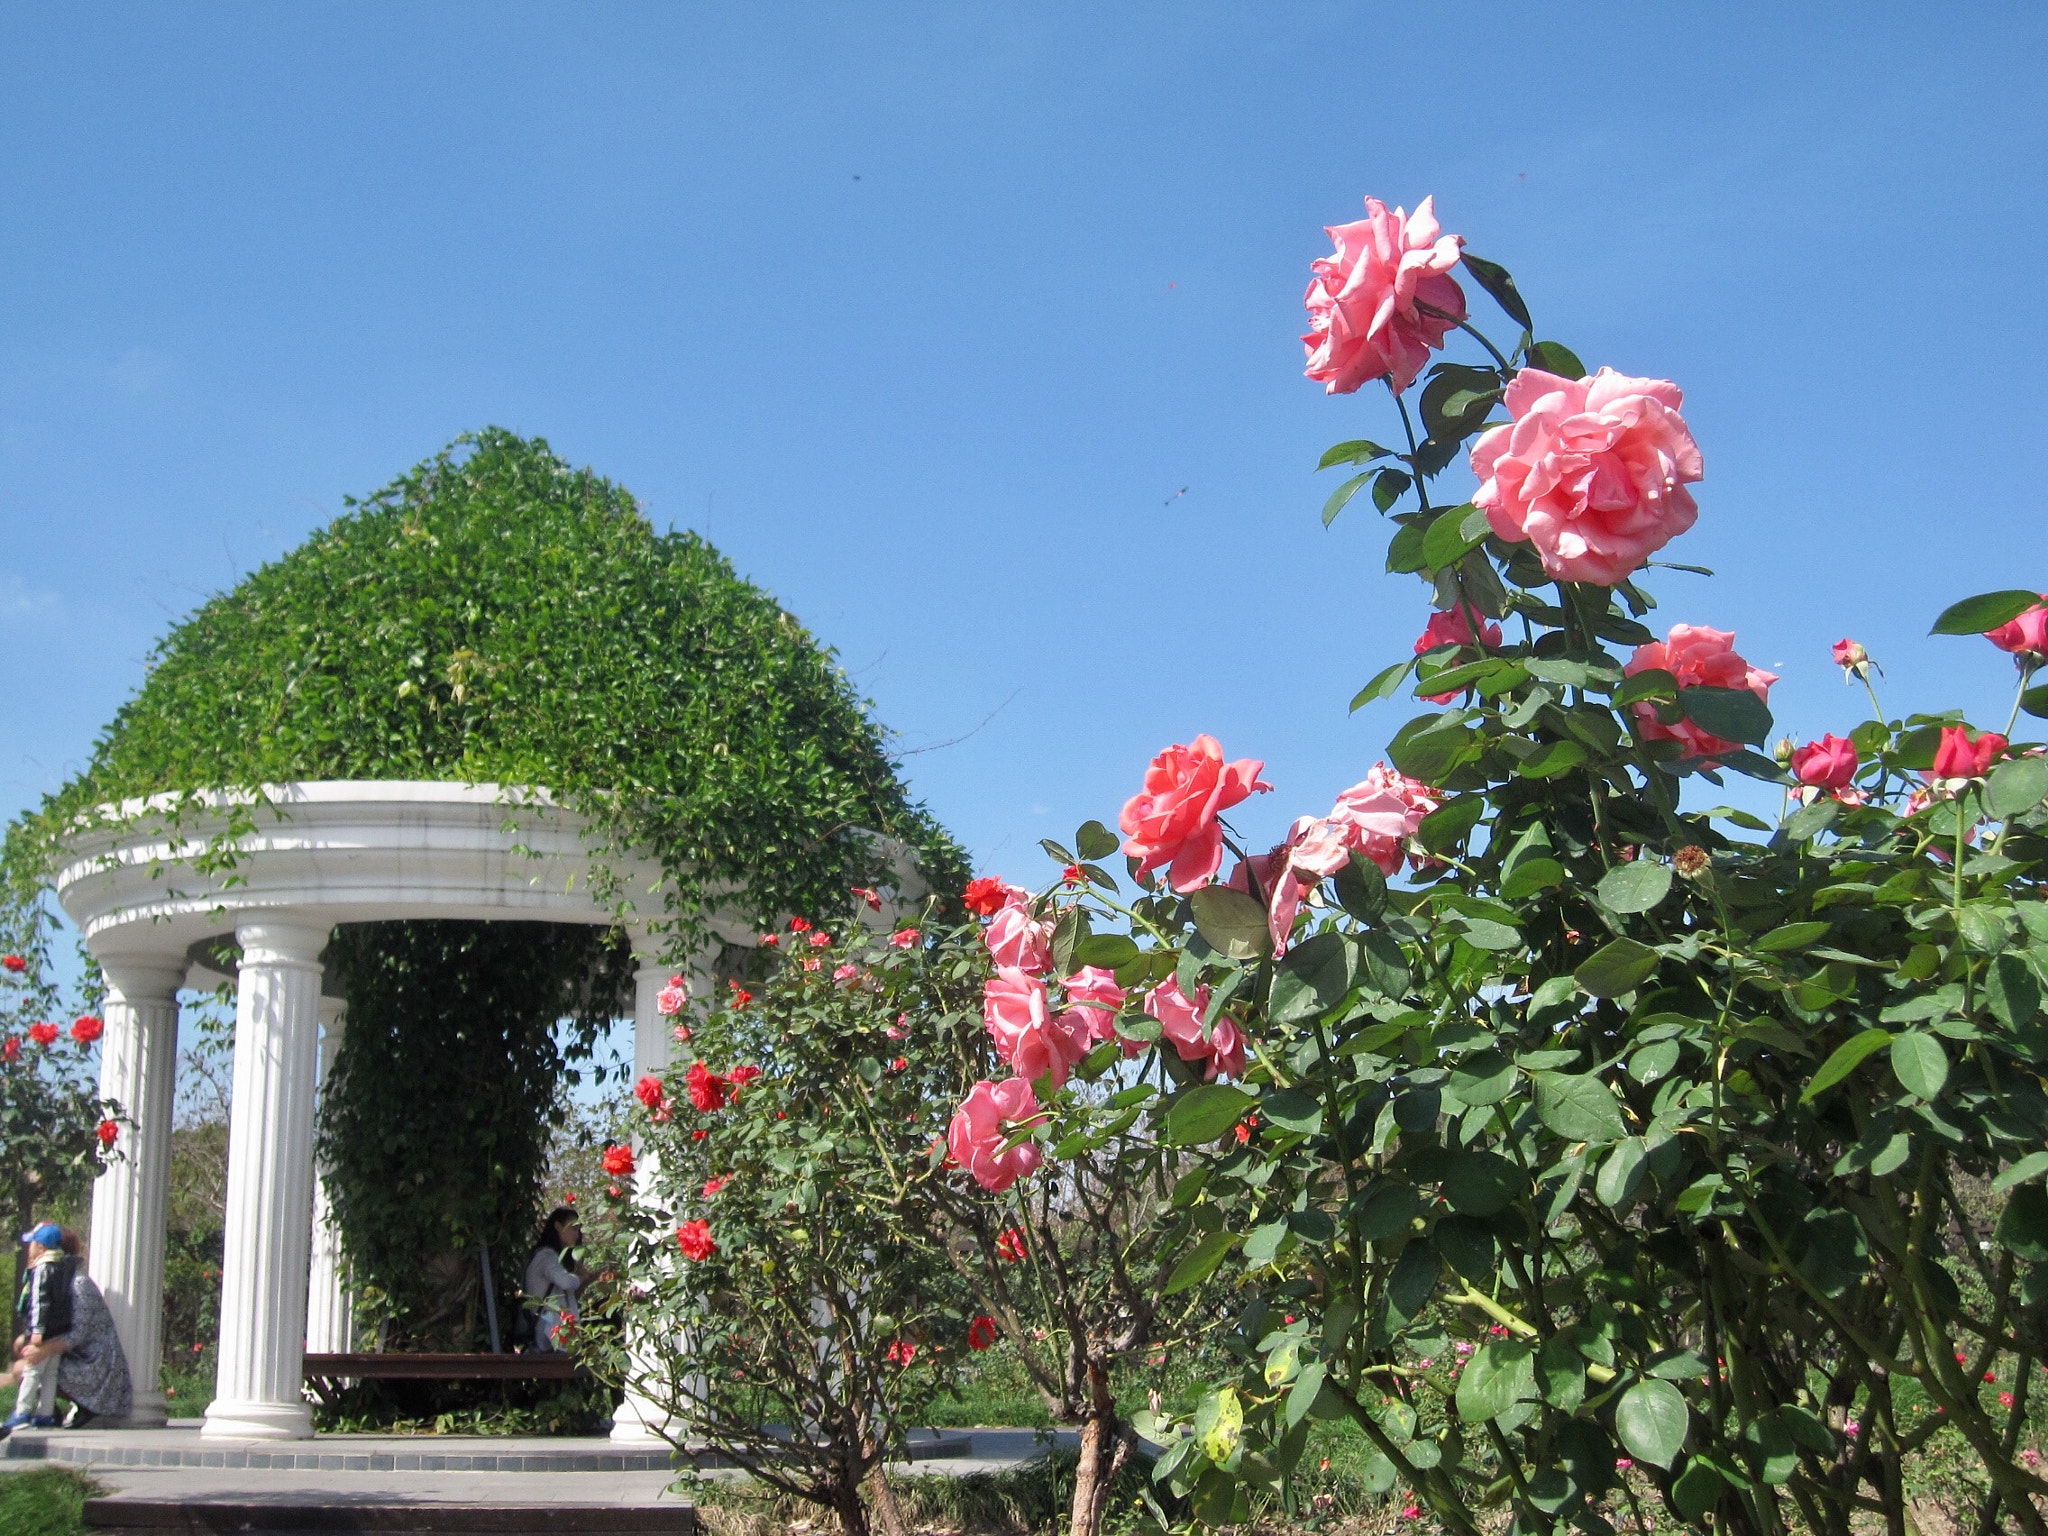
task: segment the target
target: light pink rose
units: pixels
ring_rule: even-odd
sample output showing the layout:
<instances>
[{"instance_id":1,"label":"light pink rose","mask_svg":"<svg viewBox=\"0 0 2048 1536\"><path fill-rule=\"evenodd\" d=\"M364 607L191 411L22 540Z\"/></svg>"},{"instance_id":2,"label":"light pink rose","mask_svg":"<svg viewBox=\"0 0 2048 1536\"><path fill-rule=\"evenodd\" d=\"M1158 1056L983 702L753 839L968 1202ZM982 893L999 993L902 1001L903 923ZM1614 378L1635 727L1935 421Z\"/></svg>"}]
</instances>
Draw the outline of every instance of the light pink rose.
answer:
<instances>
[{"instance_id":1,"label":"light pink rose","mask_svg":"<svg viewBox=\"0 0 2048 1536\"><path fill-rule=\"evenodd\" d=\"M1000 1059L1028 1081L1049 1076L1054 1091L1064 1085L1071 1067L1087 1053L1087 1038L1080 1021L1069 1022L1072 1014L1051 1015L1045 983L1019 969L1002 966L984 988L984 1019Z\"/></svg>"},{"instance_id":2,"label":"light pink rose","mask_svg":"<svg viewBox=\"0 0 2048 1536\"><path fill-rule=\"evenodd\" d=\"M1498 623L1482 619L1478 639L1474 638L1467 609L1462 603L1450 609L1433 611L1424 631L1414 643L1414 654L1421 656L1435 650L1451 646L1470 647L1484 651L1496 650L1502 642L1502 630ZM1456 697L1456 689L1445 693L1423 696L1431 703L1446 704Z\"/></svg>"},{"instance_id":3,"label":"light pink rose","mask_svg":"<svg viewBox=\"0 0 2048 1536\"><path fill-rule=\"evenodd\" d=\"M1442 805L1442 792L1404 775L1383 763L1376 763L1360 783L1343 792L1327 818L1348 828L1349 846L1367 857L1389 878L1399 871L1404 855L1418 868L1430 860L1411 845L1421 821Z\"/></svg>"},{"instance_id":4,"label":"light pink rose","mask_svg":"<svg viewBox=\"0 0 2048 1536\"><path fill-rule=\"evenodd\" d=\"M1026 1140L1007 1150L1002 1149L1015 1126L1043 1119L1029 1081L1015 1076L998 1084L983 1079L975 1084L948 1125L948 1150L951 1160L991 1192L1001 1192L1039 1168L1043 1155L1034 1141Z\"/></svg>"},{"instance_id":5,"label":"light pink rose","mask_svg":"<svg viewBox=\"0 0 2048 1536\"><path fill-rule=\"evenodd\" d=\"M1219 1014L1205 1040L1200 1019L1211 995L1208 985L1199 986L1197 996L1190 1000L1180 989L1176 979L1170 977L1153 988L1145 1003L1145 1012L1160 1022L1163 1035L1184 1062L1205 1064L1205 1078L1212 1081L1219 1076L1242 1076L1246 1062L1243 1041L1233 1021L1225 1014Z\"/></svg>"},{"instance_id":6,"label":"light pink rose","mask_svg":"<svg viewBox=\"0 0 2048 1536\"><path fill-rule=\"evenodd\" d=\"M2002 650L2015 654L2016 662L2024 667L2030 659L2037 664L2048 659L2048 594L2042 594L2042 604L2028 610L2009 622L1985 634L1985 638Z\"/></svg>"},{"instance_id":7,"label":"light pink rose","mask_svg":"<svg viewBox=\"0 0 2048 1536\"><path fill-rule=\"evenodd\" d=\"M1118 1038L1113 1021L1125 1000L1126 990L1116 984L1112 970L1087 965L1065 979L1064 986L1069 1006L1062 1016L1089 1043ZM1127 1056L1135 1056L1143 1049L1142 1042L1123 1039L1121 1043Z\"/></svg>"},{"instance_id":8,"label":"light pink rose","mask_svg":"<svg viewBox=\"0 0 2048 1536\"><path fill-rule=\"evenodd\" d=\"M1441 348L1448 330L1467 315L1464 293L1449 273L1459 263L1463 237L1442 234L1429 196L1410 218L1400 207L1390 211L1376 199L1366 198L1367 219L1325 229L1336 248L1331 256L1314 261L1305 303L1311 317L1311 331L1303 337L1307 376L1325 384L1329 393L1353 392L1370 380L1385 377L1396 394L1411 386L1433 350Z\"/></svg>"},{"instance_id":9,"label":"light pink rose","mask_svg":"<svg viewBox=\"0 0 2048 1536\"><path fill-rule=\"evenodd\" d=\"M1028 894L1018 889L1011 900L998 910L984 931L983 940L996 966L1042 973L1050 967L1050 944L1054 924L1031 918Z\"/></svg>"},{"instance_id":10,"label":"light pink rose","mask_svg":"<svg viewBox=\"0 0 2048 1536\"><path fill-rule=\"evenodd\" d=\"M1669 381L1631 378L1604 367L1590 379L1576 381L1524 367L1505 390L1504 403L1513 421L1482 434L1471 450L1472 469L1482 484L1472 500L1487 512L1494 532L1506 541L1533 541L1548 575L1560 579L1614 585L1641 567L1652 553L1694 524L1698 507L1685 485L1703 478L1700 452L1679 412L1684 395Z\"/></svg>"},{"instance_id":11,"label":"light pink rose","mask_svg":"<svg viewBox=\"0 0 2048 1536\"><path fill-rule=\"evenodd\" d=\"M1124 852L1140 861L1138 873L1141 880L1162 864L1171 864L1170 885L1184 894L1211 882L1220 866L1223 843L1216 817L1254 792L1269 792L1271 786L1259 779L1263 761L1244 759L1225 764L1219 742L1206 734L1199 734L1192 745L1171 745L1149 764L1141 792L1123 806L1118 823L1126 836Z\"/></svg>"},{"instance_id":12,"label":"light pink rose","mask_svg":"<svg viewBox=\"0 0 2048 1536\"><path fill-rule=\"evenodd\" d=\"M1269 927L1276 959L1287 952L1296 915L1306 894L1323 879L1339 870L1349 859L1352 832L1346 824L1302 816L1292 825L1286 841L1271 851L1264 869Z\"/></svg>"},{"instance_id":13,"label":"light pink rose","mask_svg":"<svg viewBox=\"0 0 2048 1536\"><path fill-rule=\"evenodd\" d=\"M1747 688L1765 702L1777 675L1753 667L1733 649L1734 634L1702 626L1674 624L1665 639L1638 647L1623 670L1629 675L1658 668L1672 673L1681 689L1697 686ZM1685 717L1670 726L1659 721L1652 705L1646 701L1632 706L1641 737L1681 741L1687 756L1706 759L1740 750L1742 744L1716 737Z\"/></svg>"}]
</instances>

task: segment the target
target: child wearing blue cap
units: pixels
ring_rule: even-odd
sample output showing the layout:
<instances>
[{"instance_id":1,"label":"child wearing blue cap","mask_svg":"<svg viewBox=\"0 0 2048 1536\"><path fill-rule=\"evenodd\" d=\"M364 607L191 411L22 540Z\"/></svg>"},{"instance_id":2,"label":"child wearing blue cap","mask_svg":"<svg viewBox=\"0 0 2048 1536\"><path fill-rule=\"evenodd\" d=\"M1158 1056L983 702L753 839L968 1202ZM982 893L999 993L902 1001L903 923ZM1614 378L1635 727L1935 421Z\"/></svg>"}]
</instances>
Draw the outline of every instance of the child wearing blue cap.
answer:
<instances>
[{"instance_id":1,"label":"child wearing blue cap","mask_svg":"<svg viewBox=\"0 0 2048 1536\"><path fill-rule=\"evenodd\" d=\"M62 1346L48 1347L68 1335L72 1326L72 1273L76 1262L63 1253L63 1230L54 1222L44 1222L21 1236L28 1249L28 1270L19 1304L20 1327L14 1343L17 1388L14 1411L0 1426L0 1436L26 1426L53 1428Z\"/></svg>"}]
</instances>

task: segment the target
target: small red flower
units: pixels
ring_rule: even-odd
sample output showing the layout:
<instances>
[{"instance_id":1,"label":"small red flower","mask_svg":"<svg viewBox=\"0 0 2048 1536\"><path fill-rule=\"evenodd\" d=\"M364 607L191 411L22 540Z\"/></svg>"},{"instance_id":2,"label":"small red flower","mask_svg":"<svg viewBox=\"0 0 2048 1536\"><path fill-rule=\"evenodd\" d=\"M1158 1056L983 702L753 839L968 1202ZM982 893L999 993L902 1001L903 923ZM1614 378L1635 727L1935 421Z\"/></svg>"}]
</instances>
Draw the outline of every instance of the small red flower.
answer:
<instances>
[{"instance_id":1,"label":"small red flower","mask_svg":"<svg viewBox=\"0 0 2048 1536\"><path fill-rule=\"evenodd\" d=\"M917 946L921 936L918 929L912 927L899 930L892 934L887 942L900 950L908 950Z\"/></svg>"},{"instance_id":2,"label":"small red flower","mask_svg":"<svg viewBox=\"0 0 2048 1536\"><path fill-rule=\"evenodd\" d=\"M633 1089L636 1098L649 1110L658 1109L665 1099L664 1087L659 1077L652 1073L639 1078Z\"/></svg>"},{"instance_id":3,"label":"small red flower","mask_svg":"<svg viewBox=\"0 0 2048 1536\"><path fill-rule=\"evenodd\" d=\"M633 1174L635 1166L634 1153L629 1145L607 1145L602 1155L602 1165L606 1174L616 1178Z\"/></svg>"},{"instance_id":4,"label":"small red flower","mask_svg":"<svg viewBox=\"0 0 2048 1536\"><path fill-rule=\"evenodd\" d=\"M622 1191L620 1186L614 1184L607 1187L607 1193L610 1198L617 1199L621 1197Z\"/></svg>"},{"instance_id":5,"label":"small red flower","mask_svg":"<svg viewBox=\"0 0 2048 1536\"><path fill-rule=\"evenodd\" d=\"M727 1075L726 1080L731 1089L737 1091L761 1076L761 1069L753 1065L742 1065L735 1068Z\"/></svg>"},{"instance_id":6,"label":"small red flower","mask_svg":"<svg viewBox=\"0 0 2048 1536\"><path fill-rule=\"evenodd\" d=\"M900 1072L906 1070L908 1065L907 1058L900 1056L892 1060L891 1067L892 1071Z\"/></svg>"},{"instance_id":7,"label":"small red flower","mask_svg":"<svg viewBox=\"0 0 2048 1536\"><path fill-rule=\"evenodd\" d=\"M715 1196L728 1184L730 1176L717 1176L707 1180L702 1187L702 1195L707 1198Z\"/></svg>"},{"instance_id":8,"label":"small red flower","mask_svg":"<svg viewBox=\"0 0 2048 1536\"><path fill-rule=\"evenodd\" d=\"M780 933L770 932L760 935L758 942L762 947L780 947Z\"/></svg>"},{"instance_id":9,"label":"small red flower","mask_svg":"<svg viewBox=\"0 0 2048 1536\"><path fill-rule=\"evenodd\" d=\"M81 1043L92 1043L101 1038L104 1030L103 1020L99 1016L85 1015L75 1019L70 1030L72 1038Z\"/></svg>"},{"instance_id":10,"label":"small red flower","mask_svg":"<svg viewBox=\"0 0 2048 1536\"><path fill-rule=\"evenodd\" d=\"M807 941L811 948L818 949L828 947L832 941L829 934L822 932L812 933Z\"/></svg>"},{"instance_id":11,"label":"small red flower","mask_svg":"<svg viewBox=\"0 0 2048 1536\"><path fill-rule=\"evenodd\" d=\"M1081 867L1077 864L1069 864L1062 869L1062 879L1065 884L1072 885L1080 885L1085 883L1086 877Z\"/></svg>"},{"instance_id":12,"label":"small red flower","mask_svg":"<svg viewBox=\"0 0 2048 1536\"><path fill-rule=\"evenodd\" d=\"M1998 1374L1994 1371L1985 1371L1982 1379L1988 1383L1996 1382Z\"/></svg>"},{"instance_id":13,"label":"small red flower","mask_svg":"<svg viewBox=\"0 0 2048 1536\"><path fill-rule=\"evenodd\" d=\"M722 1108L727 1098L727 1081L713 1072L700 1060L691 1065L686 1080L688 1091L693 1105L698 1111L708 1113Z\"/></svg>"},{"instance_id":14,"label":"small red flower","mask_svg":"<svg viewBox=\"0 0 2048 1536\"><path fill-rule=\"evenodd\" d=\"M807 920L800 917L795 917L790 920L788 927L792 933L801 933L809 931L813 925Z\"/></svg>"},{"instance_id":15,"label":"small red flower","mask_svg":"<svg viewBox=\"0 0 2048 1536\"><path fill-rule=\"evenodd\" d=\"M1003 881L992 877L981 877L969 882L963 893L963 901L969 911L979 916L990 916L1002 908L1007 900L1007 889Z\"/></svg>"},{"instance_id":16,"label":"small red flower","mask_svg":"<svg viewBox=\"0 0 2048 1536\"><path fill-rule=\"evenodd\" d=\"M855 887L850 890L854 896L858 897L873 911L879 912L882 907L882 902L879 892L871 888Z\"/></svg>"},{"instance_id":17,"label":"small red flower","mask_svg":"<svg viewBox=\"0 0 2048 1536\"><path fill-rule=\"evenodd\" d=\"M731 982L731 989L733 994L731 1007L736 1010L745 1008L753 999L753 994L735 982Z\"/></svg>"},{"instance_id":18,"label":"small red flower","mask_svg":"<svg viewBox=\"0 0 2048 1536\"><path fill-rule=\"evenodd\" d=\"M9 1035L0 1046L0 1057L9 1063L18 1060L21 1050L21 1044L19 1038Z\"/></svg>"},{"instance_id":19,"label":"small red flower","mask_svg":"<svg viewBox=\"0 0 2048 1536\"><path fill-rule=\"evenodd\" d=\"M973 1319L968 1328L966 1341L971 1351L982 1351L991 1347L997 1342L998 1332L995 1319L988 1315L980 1315Z\"/></svg>"},{"instance_id":20,"label":"small red flower","mask_svg":"<svg viewBox=\"0 0 2048 1536\"><path fill-rule=\"evenodd\" d=\"M685 1258L694 1261L703 1261L716 1251L716 1244L712 1237L708 1221L695 1218L680 1225L676 1233L677 1242Z\"/></svg>"},{"instance_id":21,"label":"small red flower","mask_svg":"<svg viewBox=\"0 0 2048 1536\"><path fill-rule=\"evenodd\" d=\"M563 1197L563 1203L569 1205L575 1204L578 1197L574 1191L566 1193Z\"/></svg>"},{"instance_id":22,"label":"small red flower","mask_svg":"<svg viewBox=\"0 0 2048 1536\"><path fill-rule=\"evenodd\" d=\"M110 1118L99 1122L96 1128L96 1134L103 1149L111 1149L119 1135L119 1128L116 1121Z\"/></svg>"},{"instance_id":23,"label":"small red flower","mask_svg":"<svg viewBox=\"0 0 2048 1536\"><path fill-rule=\"evenodd\" d=\"M19 974L26 970L27 963L23 956L10 953L0 957L0 967L9 972Z\"/></svg>"},{"instance_id":24,"label":"small red flower","mask_svg":"<svg viewBox=\"0 0 2048 1536\"><path fill-rule=\"evenodd\" d=\"M701 1128L690 1133L692 1141L701 1141L707 1138L709 1133Z\"/></svg>"},{"instance_id":25,"label":"small red flower","mask_svg":"<svg viewBox=\"0 0 2048 1536\"><path fill-rule=\"evenodd\" d=\"M55 1042L59 1035L58 1025L44 1020L31 1025L28 1031L29 1037L37 1044L46 1047Z\"/></svg>"},{"instance_id":26,"label":"small red flower","mask_svg":"<svg viewBox=\"0 0 2048 1536\"><path fill-rule=\"evenodd\" d=\"M1241 1145L1248 1144L1252 1137L1257 1120L1257 1116L1249 1116L1243 1121L1238 1123L1234 1128L1235 1140Z\"/></svg>"},{"instance_id":27,"label":"small red flower","mask_svg":"<svg viewBox=\"0 0 2048 1536\"><path fill-rule=\"evenodd\" d=\"M2014 1394L2009 1391L1999 1393L1999 1402L2002 1407L2011 1408L2015 1401Z\"/></svg>"},{"instance_id":28,"label":"small red flower","mask_svg":"<svg viewBox=\"0 0 2048 1536\"><path fill-rule=\"evenodd\" d=\"M1012 1263L1021 1262L1029 1255L1023 1234L1019 1228L1013 1226L1000 1233L995 1244L995 1249L999 1258Z\"/></svg>"},{"instance_id":29,"label":"small red flower","mask_svg":"<svg viewBox=\"0 0 2048 1536\"><path fill-rule=\"evenodd\" d=\"M886 1358L890 1363L899 1367L906 1367L911 1364L917 1352L917 1346L907 1341L899 1340L892 1343L886 1352Z\"/></svg>"}]
</instances>

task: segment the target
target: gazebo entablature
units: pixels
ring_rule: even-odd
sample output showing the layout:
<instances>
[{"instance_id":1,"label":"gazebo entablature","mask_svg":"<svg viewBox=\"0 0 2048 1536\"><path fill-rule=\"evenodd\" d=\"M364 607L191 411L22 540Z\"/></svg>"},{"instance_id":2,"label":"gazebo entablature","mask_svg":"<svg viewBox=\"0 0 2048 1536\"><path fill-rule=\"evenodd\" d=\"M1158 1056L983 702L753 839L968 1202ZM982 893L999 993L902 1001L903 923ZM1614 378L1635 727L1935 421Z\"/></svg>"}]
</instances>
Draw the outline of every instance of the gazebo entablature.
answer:
<instances>
[{"instance_id":1,"label":"gazebo entablature","mask_svg":"<svg viewBox=\"0 0 2048 1536\"><path fill-rule=\"evenodd\" d=\"M635 947L635 1075L667 1066L672 1034L655 1001L673 970L685 973L694 997L708 994L718 941L755 943L755 925L734 909L706 911L694 960L673 968L663 957L674 944L662 866L642 855L595 848L588 823L539 789L426 781L302 781L239 794L165 795L106 808L68 843L55 890L107 979L100 1088L131 1120L124 1151L95 1184L89 1265L107 1300L135 1376L133 1423L161 1423L162 1290L179 989L223 980L212 953L229 936L240 946L217 1387L203 1433L234 1438L300 1438L312 1432L302 1387L304 1350L346 1349L349 1310L342 1292L335 1233L317 1217L313 1152L316 1093L344 1025L341 1004L324 984L320 958L337 923L436 918L625 925ZM909 850L890 848L903 900L922 895ZM614 1437L647 1436L629 1400Z\"/></svg>"}]
</instances>

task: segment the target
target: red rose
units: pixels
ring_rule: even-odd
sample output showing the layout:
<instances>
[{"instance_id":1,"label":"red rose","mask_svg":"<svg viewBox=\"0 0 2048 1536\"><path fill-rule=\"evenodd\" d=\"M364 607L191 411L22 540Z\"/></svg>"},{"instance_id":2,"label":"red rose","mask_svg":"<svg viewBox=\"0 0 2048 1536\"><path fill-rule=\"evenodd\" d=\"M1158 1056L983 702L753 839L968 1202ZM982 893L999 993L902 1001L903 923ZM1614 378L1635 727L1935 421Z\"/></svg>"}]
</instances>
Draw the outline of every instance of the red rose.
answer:
<instances>
[{"instance_id":1,"label":"red rose","mask_svg":"<svg viewBox=\"0 0 2048 1536\"><path fill-rule=\"evenodd\" d=\"M917 1346L907 1341L899 1340L892 1343L888 1348L885 1356L888 1362L901 1368L911 1364L917 1352Z\"/></svg>"},{"instance_id":2,"label":"red rose","mask_svg":"<svg viewBox=\"0 0 2048 1536\"><path fill-rule=\"evenodd\" d=\"M800 933L807 932L812 926L808 920L800 917L790 919L789 928L792 933Z\"/></svg>"},{"instance_id":3,"label":"red rose","mask_svg":"<svg viewBox=\"0 0 2048 1536\"><path fill-rule=\"evenodd\" d=\"M100 1038L104 1029L103 1019L96 1016L87 1015L76 1018L69 1031L73 1039L81 1043L92 1043Z\"/></svg>"},{"instance_id":4,"label":"red rose","mask_svg":"<svg viewBox=\"0 0 2048 1536\"><path fill-rule=\"evenodd\" d=\"M707 1198L717 1195L727 1184L730 1176L717 1176L707 1180L702 1188L702 1195Z\"/></svg>"},{"instance_id":5,"label":"red rose","mask_svg":"<svg viewBox=\"0 0 2048 1536\"><path fill-rule=\"evenodd\" d=\"M22 956L10 953L0 957L0 966L9 972L18 974L26 971L27 963Z\"/></svg>"},{"instance_id":6,"label":"red rose","mask_svg":"<svg viewBox=\"0 0 2048 1536\"><path fill-rule=\"evenodd\" d=\"M1004 882L994 877L980 877L970 882L963 893L963 901L969 911L980 916L991 916L1007 903L1008 888Z\"/></svg>"},{"instance_id":7,"label":"red rose","mask_svg":"<svg viewBox=\"0 0 2048 1536\"><path fill-rule=\"evenodd\" d=\"M1020 1229L1013 1226L1000 1233L995 1245L997 1255L1005 1261L1014 1263L1023 1261L1028 1255L1024 1237Z\"/></svg>"},{"instance_id":8,"label":"red rose","mask_svg":"<svg viewBox=\"0 0 2048 1536\"><path fill-rule=\"evenodd\" d=\"M747 1085L761 1076L761 1069L752 1065L742 1065L734 1068L726 1077L725 1081L735 1091Z\"/></svg>"},{"instance_id":9,"label":"red rose","mask_svg":"<svg viewBox=\"0 0 2048 1536\"><path fill-rule=\"evenodd\" d=\"M18 1060L21 1050L21 1044L19 1039L9 1035L0 1046L0 1057L9 1063Z\"/></svg>"},{"instance_id":10,"label":"red rose","mask_svg":"<svg viewBox=\"0 0 2048 1536\"><path fill-rule=\"evenodd\" d=\"M912 926L892 933L888 941L890 945L901 950L907 950L915 947L920 939L920 931Z\"/></svg>"},{"instance_id":11,"label":"red rose","mask_svg":"<svg viewBox=\"0 0 2048 1536\"><path fill-rule=\"evenodd\" d=\"M634 1088L634 1094L644 1106L650 1110L658 1109L664 1101L665 1095L663 1086L658 1076L650 1074L644 1076L637 1081Z\"/></svg>"},{"instance_id":12,"label":"red rose","mask_svg":"<svg viewBox=\"0 0 2048 1536\"><path fill-rule=\"evenodd\" d=\"M1972 737L1966 726L1943 727L1932 767L1932 776L1937 779L1971 779L1985 776L1994 762L2005 752L2009 741L2001 734L1985 732Z\"/></svg>"},{"instance_id":13,"label":"red rose","mask_svg":"<svg viewBox=\"0 0 2048 1536\"><path fill-rule=\"evenodd\" d=\"M727 1096L727 1081L708 1069L701 1060L691 1064L686 1080L689 1096L697 1111L709 1113L724 1106Z\"/></svg>"},{"instance_id":14,"label":"red rose","mask_svg":"<svg viewBox=\"0 0 2048 1536\"><path fill-rule=\"evenodd\" d=\"M616 1145L607 1145L602 1156L602 1166L607 1175L614 1177L622 1177L633 1173L635 1165L634 1155L630 1146Z\"/></svg>"},{"instance_id":15,"label":"red rose","mask_svg":"<svg viewBox=\"0 0 2048 1536\"><path fill-rule=\"evenodd\" d=\"M112 1119L104 1119L96 1126L96 1134L103 1149L111 1149L117 1138L119 1130L117 1122Z\"/></svg>"},{"instance_id":16,"label":"red rose","mask_svg":"<svg viewBox=\"0 0 2048 1536\"><path fill-rule=\"evenodd\" d=\"M702 1261L716 1252L716 1244L712 1237L708 1221L701 1219L695 1219L683 1223L677 1230L676 1237L679 1247L686 1258L693 1261Z\"/></svg>"},{"instance_id":17,"label":"red rose","mask_svg":"<svg viewBox=\"0 0 2048 1536\"><path fill-rule=\"evenodd\" d=\"M780 941L779 933L770 932L761 935L758 941L761 946L770 947L779 947Z\"/></svg>"},{"instance_id":18,"label":"red rose","mask_svg":"<svg viewBox=\"0 0 2048 1536\"><path fill-rule=\"evenodd\" d=\"M979 1351L988 1349L997 1341L998 1333L995 1319L988 1315L979 1315L969 1324L966 1341L970 1350Z\"/></svg>"},{"instance_id":19,"label":"red rose","mask_svg":"<svg viewBox=\"0 0 2048 1536\"><path fill-rule=\"evenodd\" d=\"M871 888L853 887L851 893L865 902L868 907L873 911L879 912L882 907L882 902L879 892Z\"/></svg>"},{"instance_id":20,"label":"red rose","mask_svg":"<svg viewBox=\"0 0 2048 1536\"><path fill-rule=\"evenodd\" d=\"M28 1031L29 1037L37 1044L46 1047L56 1041L59 1032L57 1024L45 1021L32 1024Z\"/></svg>"},{"instance_id":21,"label":"red rose","mask_svg":"<svg viewBox=\"0 0 2048 1536\"><path fill-rule=\"evenodd\" d=\"M753 999L753 994L735 982L730 983L733 996L731 1006L736 1010L745 1008Z\"/></svg>"}]
</instances>

